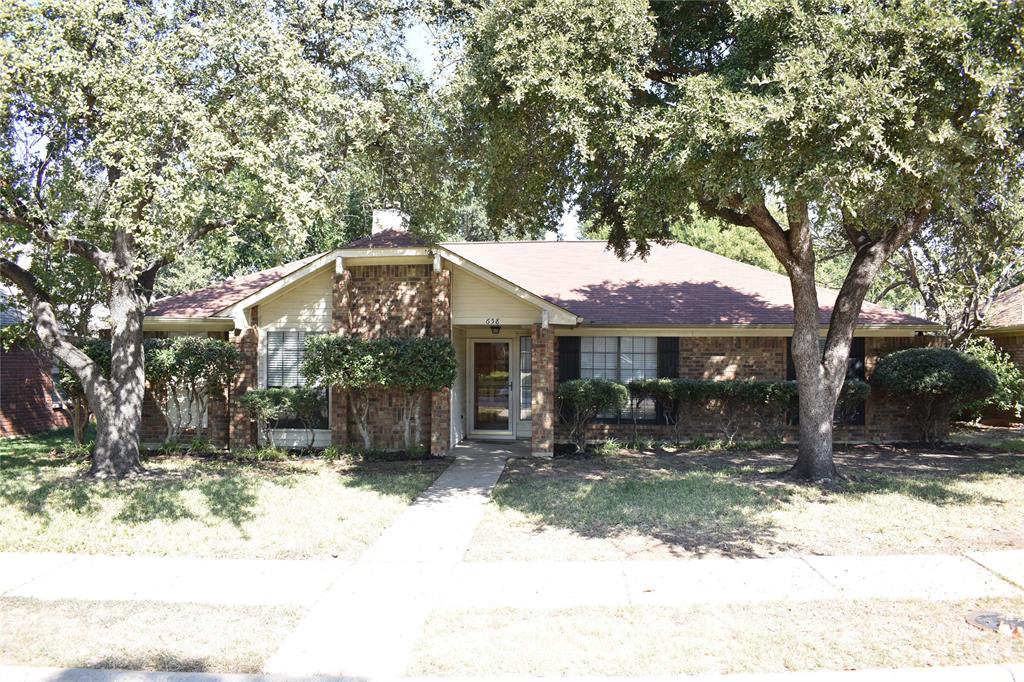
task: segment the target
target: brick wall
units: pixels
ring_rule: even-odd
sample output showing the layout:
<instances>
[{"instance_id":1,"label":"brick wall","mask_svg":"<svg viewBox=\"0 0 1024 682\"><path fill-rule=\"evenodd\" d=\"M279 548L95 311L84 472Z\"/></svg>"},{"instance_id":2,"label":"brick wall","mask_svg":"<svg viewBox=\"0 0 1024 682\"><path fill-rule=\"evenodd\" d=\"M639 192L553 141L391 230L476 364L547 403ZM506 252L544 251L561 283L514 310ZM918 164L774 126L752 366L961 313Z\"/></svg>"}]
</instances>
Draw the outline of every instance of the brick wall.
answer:
<instances>
[{"instance_id":1,"label":"brick wall","mask_svg":"<svg viewBox=\"0 0 1024 682\"><path fill-rule=\"evenodd\" d=\"M398 264L348 267L342 278L336 278L333 316L336 331L362 337L443 335L450 338L451 319L450 300L451 294L450 271L433 272L432 264ZM375 391L370 396L369 426L374 447L381 449L401 449L404 443L401 418L404 396L398 391ZM450 435L450 396L448 390L431 395L424 393L420 403L419 416L423 439L421 445L435 453L447 451ZM359 440L354 418L341 398L332 408L332 423L340 425L332 430L332 442L337 444L354 443Z\"/></svg>"},{"instance_id":2,"label":"brick wall","mask_svg":"<svg viewBox=\"0 0 1024 682\"><path fill-rule=\"evenodd\" d=\"M1024 334L1018 335L994 335L990 337L996 346L1010 355L1014 363L1024 371Z\"/></svg>"},{"instance_id":3,"label":"brick wall","mask_svg":"<svg viewBox=\"0 0 1024 682\"><path fill-rule=\"evenodd\" d=\"M786 337L681 337L679 368L682 377L704 379L786 379ZM867 401L864 426L836 426L835 433L836 440L867 441L906 441L915 439L915 433L905 404L882 396L872 396ZM865 341L865 370L869 379L880 357L896 350L935 342L927 337L868 337ZM688 439L700 436L714 438L721 436L719 413L714 410L696 407L684 412L682 437ZM620 423L599 423L592 426L589 437L596 439L610 438L629 439L634 431L633 423L624 421ZM638 424L637 431L640 435L657 439L670 438L673 429L665 425ZM742 423L741 438L757 438L763 435L752 413ZM563 425L556 426L556 439L563 442L567 435ZM786 439L794 438L797 433L796 427L786 427Z\"/></svg>"},{"instance_id":4,"label":"brick wall","mask_svg":"<svg viewBox=\"0 0 1024 682\"><path fill-rule=\"evenodd\" d=\"M251 421L247 412L238 402L238 397L250 388L255 388L259 386L258 363L258 334L259 314L258 305L250 310L249 327L244 330L235 330L229 339L242 355L242 364L236 378L229 391L227 410L229 419L229 445L233 450L252 446L258 442L255 423Z\"/></svg>"},{"instance_id":5,"label":"brick wall","mask_svg":"<svg viewBox=\"0 0 1024 682\"><path fill-rule=\"evenodd\" d=\"M34 434L56 428L62 428L71 425L64 411L53 410L53 383L45 364L41 367L33 351L20 345L5 351L0 348L0 437Z\"/></svg>"},{"instance_id":6,"label":"brick wall","mask_svg":"<svg viewBox=\"0 0 1024 682\"><path fill-rule=\"evenodd\" d=\"M553 453L555 413L554 389L555 385L555 338L552 330L535 323L531 329L532 353L532 403L531 426L531 450L533 454L546 455Z\"/></svg>"},{"instance_id":7,"label":"brick wall","mask_svg":"<svg viewBox=\"0 0 1024 682\"><path fill-rule=\"evenodd\" d=\"M786 379L786 359L787 339L783 337L680 337L679 373L681 377L699 379Z\"/></svg>"}]
</instances>

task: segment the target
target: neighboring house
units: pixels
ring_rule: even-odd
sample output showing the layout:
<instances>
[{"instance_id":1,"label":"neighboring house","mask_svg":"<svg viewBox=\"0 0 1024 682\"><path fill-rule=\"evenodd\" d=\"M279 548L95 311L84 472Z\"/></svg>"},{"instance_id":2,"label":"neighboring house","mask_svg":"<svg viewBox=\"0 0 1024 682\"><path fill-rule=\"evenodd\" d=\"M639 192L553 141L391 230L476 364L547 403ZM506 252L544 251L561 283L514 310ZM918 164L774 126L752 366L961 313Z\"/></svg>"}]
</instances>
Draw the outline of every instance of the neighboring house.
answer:
<instances>
[{"instance_id":1,"label":"neighboring house","mask_svg":"<svg viewBox=\"0 0 1024 682\"><path fill-rule=\"evenodd\" d=\"M52 364L41 360L33 350L21 344L16 344L5 350L0 344L0 438L21 435L27 435L69 426L68 416L61 408L61 400L54 386ZM23 318L19 312L6 306L7 297L0 293L0 328L21 322Z\"/></svg>"},{"instance_id":2,"label":"neighboring house","mask_svg":"<svg viewBox=\"0 0 1024 682\"><path fill-rule=\"evenodd\" d=\"M1009 354L1017 366L1024 370L1024 285L1020 285L1002 292L993 302L985 318L984 325L980 331L984 335L989 336L997 346Z\"/></svg>"},{"instance_id":3,"label":"neighboring house","mask_svg":"<svg viewBox=\"0 0 1024 682\"><path fill-rule=\"evenodd\" d=\"M432 335L450 338L457 350L458 374L452 389L433 394L421 417L430 427L430 450L437 454L466 438L529 439L535 453L550 453L557 436L554 393L557 382L579 377L605 377L626 381L637 377L774 378L793 376L787 348L792 329L791 289L788 278L682 244L655 246L647 260L619 261L603 242L494 242L425 244L396 223L382 227L386 215L375 215L374 234L334 251L155 302L144 321L147 333L204 333L231 339L246 357L245 367L226 401L210 407L212 437L237 447L254 443L255 430L234 398L252 386L297 386L305 339L311 334ZM878 358L891 350L925 342L923 334L941 331L938 324L865 303L851 357L850 376L869 377ZM904 408L873 398L838 435L851 440L897 440L911 435ZM381 392L373 401L371 426L378 447L398 447L401 442L399 396ZM317 445L347 444L355 433L344 401L336 391L328 398L316 436ZM625 436L632 432L632 416L610 416L595 427L602 433ZM641 429L654 435L665 431L655 405L641 406ZM689 435L715 433L715 415L706 415L687 424ZM822 289L822 321L827 323L836 292ZM277 429L282 442L300 442L302 431ZM149 419L148 441L159 440L159 420Z\"/></svg>"}]
</instances>

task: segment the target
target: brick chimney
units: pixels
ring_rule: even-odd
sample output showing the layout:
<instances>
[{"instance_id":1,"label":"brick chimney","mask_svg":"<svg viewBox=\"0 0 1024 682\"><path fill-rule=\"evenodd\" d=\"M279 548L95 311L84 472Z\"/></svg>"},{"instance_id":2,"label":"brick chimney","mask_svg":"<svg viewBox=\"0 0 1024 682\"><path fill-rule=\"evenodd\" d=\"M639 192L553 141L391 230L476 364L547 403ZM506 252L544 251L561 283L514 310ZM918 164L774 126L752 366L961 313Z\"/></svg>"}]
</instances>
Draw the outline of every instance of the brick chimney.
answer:
<instances>
[{"instance_id":1,"label":"brick chimney","mask_svg":"<svg viewBox=\"0 0 1024 682\"><path fill-rule=\"evenodd\" d=\"M386 230L392 230L404 232L407 231L408 221L408 216L403 213L397 208L387 208L385 209L374 209L372 212L372 233L374 235Z\"/></svg>"}]
</instances>

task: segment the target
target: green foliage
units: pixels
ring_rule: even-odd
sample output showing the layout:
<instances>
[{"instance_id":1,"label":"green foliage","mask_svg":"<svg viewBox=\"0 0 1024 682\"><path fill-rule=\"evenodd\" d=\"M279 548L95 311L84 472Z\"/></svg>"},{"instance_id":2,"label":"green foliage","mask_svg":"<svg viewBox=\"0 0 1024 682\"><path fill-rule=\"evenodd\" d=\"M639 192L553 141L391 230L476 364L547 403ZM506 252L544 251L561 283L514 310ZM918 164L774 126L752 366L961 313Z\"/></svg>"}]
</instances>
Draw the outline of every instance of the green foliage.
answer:
<instances>
[{"instance_id":1,"label":"green foliage","mask_svg":"<svg viewBox=\"0 0 1024 682\"><path fill-rule=\"evenodd\" d=\"M231 451L230 456L233 460L255 463L283 461L287 458L287 453L283 450L279 448L271 446L264 446L260 447L250 447Z\"/></svg>"},{"instance_id":2,"label":"green foliage","mask_svg":"<svg viewBox=\"0 0 1024 682\"><path fill-rule=\"evenodd\" d=\"M252 420L256 423L263 443L273 443L271 424L285 414L288 406L288 397L289 389L275 388L266 388L262 389L249 389L238 399L240 404L247 412Z\"/></svg>"},{"instance_id":3,"label":"green foliage","mask_svg":"<svg viewBox=\"0 0 1024 682\"><path fill-rule=\"evenodd\" d=\"M962 406L961 413L967 419L978 420L986 413L1002 413L1011 415L1016 418L1020 418L1024 409L1024 374L1007 353L999 349L989 337L972 337L964 344L962 351L973 358L994 374L998 382L998 387L992 395L986 398L970 401Z\"/></svg>"},{"instance_id":4,"label":"green foliage","mask_svg":"<svg viewBox=\"0 0 1024 682\"><path fill-rule=\"evenodd\" d=\"M403 418L405 449L411 453L421 447L419 408L424 391L437 391L450 387L454 381L457 367L454 347L449 340L437 337L386 337L368 340L334 335L317 335L307 339L306 350L302 372L311 385L323 387L337 387L347 394L363 439L364 450L369 451L372 447L367 419L370 391L395 387L404 393Z\"/></svg>"},{"instance_id":5,"label":"green foliage","mask_svg":"<svg viewBox=\"0 0 1024 682\"><path fill-rule=\"evenodd\" d=\"M746 418L753 414L755 423L772 440L779 440L785 425L785 412L796 400L798 394L796 381L764 380L745 380L704 381L693 385L691 399L705 404L715 412L719 426L727 445L731 446L742 428L751 424Z\"/></svg>"},{"instance_id":6,"label":"green foliage","mask_svg":"<svg viewBox=\"0 0 1024 682\"><path fill-rule=\"evenodd\" d=\"M835 418L838 423L849 423L871 392L871 384L855 379L849 379L843 385L838 398L835 413Z\"/></svg>"},{"instance_id":7,"label":"green foliage","mask_svg":"<svg viewBox=\"0 0 1024 682\"><path fill-rule=\"evenodd\" d=\"M96 363L104 376L109 376L111 365L111 347L109 341L101 339L90 339L78 344L82 351ZM85 391L77 375L65 365L61 364L59 370L57 382L61 391L70 398L85 397Z\"/></svg>"},{"instance_id":8,"label":"green foliage","mask_svg":"<svg viewBox=\"0 0 1024 682\"><path fill-rule=\"evenodd\" d=\"M319 418L323 407L323 396L320 389L309 387L273 387L261 389L251 389L241 396L240 403L256 423L261 434L263 443L269 445L273 443L274 422L289 417L294 417L302 423L307 435L307 448L312 446L314 438L314 425Z\"/></svg>"},{"instance_id":9,"label":"green foliage","mask_svg":"<svg viewBox=\"0 0 1024 682\"><path fill-rule=\"evenodd\" d=\"M310 384L325 387L337 387L347 391L359 391L375 387L381 387L390 385L394 345L383 339L368 340L352 337L325 334L307 337L303 366L301 372Z\"/></svg>"},{"instance_id":10,"label":"green foliage","mask_svg":"<svg viewBox=\"0 0 1024 682\"><path fill-rule=\"evenodd\" d=\"M904 401L917 426L922 441L928 443L941 442L952 414L972 402L989 398L998 388L998 379L994 373L973 357L954 350L942 348L912 348L891 353L880 360L871 378L872 386Z\"/></svg>"},{"instance_id":11,"label":"green foliage","mask_svg":"<svg viewBox=\"0 0 1024 682\"><path fill-rule=\"evenodd\" d=\"M236 375L241 362L240 352L227 341L201 336L190 335L158 339L147 339L144 344L145 364L147 385L167 424L167 443L172 446L176 444L185 430L194 428L199 436L202 429L201 420L206 413L209 398L224 391Z\"/></svg>"},{"instance_id":12,"label":"green foliage","mask_svg":"<svg viewBox=\"0 0 1024 682\"><path fill-rule=\"evenodd\" d=\"M569 441L576 446L578 452L585 450L587 443L587 429L599 414L620 412L626 405L629 398L628 389L618 382L601 379L577 379L559 383L556 392L556 403L560 419L569 427Z\"/></svg>"},{"instance_id":13,"label":"green foliage","mask_svg":"<svg viewBox=\"0 0 1024 682\"><path fill-rule=\"evenodd\" d=\"M454 345L447 339L436 336L388 339L395 347L394 353L388 355L394 361L389 384L408 392L427 391L438 391L449 387L454 383L457 370L457 364Z\"/></svg>"}]
</instances>

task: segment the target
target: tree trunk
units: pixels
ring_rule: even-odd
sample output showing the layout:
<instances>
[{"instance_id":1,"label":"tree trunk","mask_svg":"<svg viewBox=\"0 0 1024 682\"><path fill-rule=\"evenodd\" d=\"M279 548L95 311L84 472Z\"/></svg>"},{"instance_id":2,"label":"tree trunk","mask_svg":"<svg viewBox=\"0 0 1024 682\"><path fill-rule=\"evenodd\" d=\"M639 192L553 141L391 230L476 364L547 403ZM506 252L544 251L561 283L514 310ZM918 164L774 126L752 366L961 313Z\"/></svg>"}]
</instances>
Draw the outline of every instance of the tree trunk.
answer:
<instances>
[{"instance_id":1,"label":"tree trunk","mask_svg":"<svg viewBox=\"0 0 1024 682\"><path fill-rule=\"evenodd\" d=\"M413 397L412 405L413 421L413 449L419 449L422 445L422 429L421 410L422 392L417 392Z\"/></svg>"},{"instance_id":2,"label":"tree trunk","mask_svg":"<svg viewBox=\"0 0 1024 682\"><path fill-rule=\"evenodd\" d=\"M111 370L108 395L102 395L93 384L82 381L97 419L97 439L89 474L98 477L121 477L143 471L139 456L139 441L145 383L142 325L146 303L135 282L124 279L116 279L112 282L110 302L111 336Z\"/></svg>"},{"instance_id":3,"label":"tree trunk","mask_svg":"<svg viewBox=\"0 0 1024 682\"><path fill-rule=\"evenodd\" d=\"M97 435L89 475L99 478L121 478L127 475L144 471L139 459L139 430L140 420L122 412L116 407L108 407L96 411L97 423Z\"/></svg>"}]
</instances>

